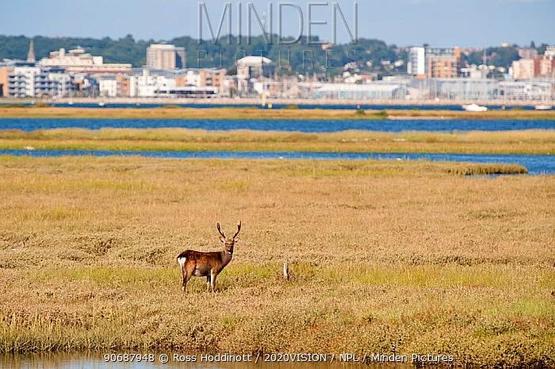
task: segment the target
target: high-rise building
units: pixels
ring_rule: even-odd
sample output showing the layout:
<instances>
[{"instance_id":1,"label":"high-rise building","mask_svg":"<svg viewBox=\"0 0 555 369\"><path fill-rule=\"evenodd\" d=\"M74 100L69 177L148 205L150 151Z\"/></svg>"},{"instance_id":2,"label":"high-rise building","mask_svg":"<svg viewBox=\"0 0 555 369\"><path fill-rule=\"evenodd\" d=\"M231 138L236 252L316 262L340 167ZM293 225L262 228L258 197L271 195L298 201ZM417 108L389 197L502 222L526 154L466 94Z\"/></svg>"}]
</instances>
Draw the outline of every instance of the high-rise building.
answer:
<instances>
[{"instance_id":1,"label":"high-rise building","mask_svg":"<svg viewBox=\"0 0 555 369\"><path fill-rule=\"evenodd\" d=\"M461 60L461 48L454 48L452 49L426 49L426 74L428 78L439 78L443 79L448 78L455 78L459 77Z\"/></svg>"},{"instance_id":2,"label":"high-rise building","mask_svg":"<svg viewBox=\"0 0 555 369\"><path fill-rule=\"evenodd\" d=\"M147 48L146 63L147 69L170 70L185 68L186 53L184 48L173 46L175 45L161 44L152 44Z\"/></svg>"},{"instance_id":3,"label":"high-rise building","mask_svg":"<svg viewBox=\"0 0 555 369\"><path fill-rule=\"evenodd\" d=\"M409 51L407 69L407 73L418 78L424 78L426 74L426 51L424 47L412 47Z\"/></svg>"}]
</instances>

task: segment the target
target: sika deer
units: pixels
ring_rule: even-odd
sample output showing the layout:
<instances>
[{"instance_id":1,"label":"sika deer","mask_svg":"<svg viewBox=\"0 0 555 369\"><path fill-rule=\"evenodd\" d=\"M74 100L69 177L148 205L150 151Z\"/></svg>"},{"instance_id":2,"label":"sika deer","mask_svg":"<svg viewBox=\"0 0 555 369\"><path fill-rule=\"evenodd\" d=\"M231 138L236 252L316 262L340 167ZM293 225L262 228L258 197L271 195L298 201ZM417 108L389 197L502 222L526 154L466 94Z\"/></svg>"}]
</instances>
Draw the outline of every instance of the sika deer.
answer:
<instances>
[{"instance_id":1,"label":"sika deer","mask_svg":"<svg viewBox=\"0 0 555 369\"><path fill-rule=\"evenodd\" d=\"M219 274L229 263L232 259L234 247L238 240L237 238L241 229L241 221L237 226L237 231L232 238L227 238L221 228L219 223L217 223L217 229L220 235L220 240L224 245L224 250L217 252L200 252L192 250L186 250L177 256L177 260L180 266L182 277L182 290L186 293L187 284L192 276L207 278L207 284L209 289L214 292L216 285L216 279Z\"/></svg>"}]
</instances>

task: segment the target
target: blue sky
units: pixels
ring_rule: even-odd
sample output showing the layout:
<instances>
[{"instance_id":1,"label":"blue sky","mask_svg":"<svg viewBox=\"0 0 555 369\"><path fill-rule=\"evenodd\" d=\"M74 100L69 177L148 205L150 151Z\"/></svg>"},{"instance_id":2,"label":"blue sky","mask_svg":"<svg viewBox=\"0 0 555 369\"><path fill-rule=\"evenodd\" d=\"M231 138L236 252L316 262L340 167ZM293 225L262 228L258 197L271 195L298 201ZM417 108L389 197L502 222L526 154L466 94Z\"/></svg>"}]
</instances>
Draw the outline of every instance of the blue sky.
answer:
<instances>
[{"instance_id":1,"label":"blue sky","mask_svg":"<svg viewBox=\"0 0 555 369\"><path fill-rule=\"evenodd\" d=\"M555 44L555 0L359 0L359 37L380 39L403 46L427 43L436 46L479 46L498 45L503 42L527 44L532 40ZM19 35L118 37L131 34L137 38L163 40L183 35L198 36L198 0L0 0L0 34ZM218 22L226 2L243 3L243 20L245 33L247 28L246 24L247 4L252 1L261 13L271 1L276 9L280 1L260 0L205 0L215 27ZM298 28L298 18L284 12L284 33L293 34ZM331 20L331 7L315 7L313 20ZM338 0L347 18L352 18L354 0ZM315 26L315 31L324 39L331 39L332 26ZM288 1L302 6L306 25L308 0ZM338 37L344 41L349 37L341 23L338 28ZM237 27L237 8L234 6L233 25ZM311 2L327 3L322 0L316 0ZM273 18L277 21L276 10ZM255 24L253 31L258 30Z\"/></svg>"}]
</instances>

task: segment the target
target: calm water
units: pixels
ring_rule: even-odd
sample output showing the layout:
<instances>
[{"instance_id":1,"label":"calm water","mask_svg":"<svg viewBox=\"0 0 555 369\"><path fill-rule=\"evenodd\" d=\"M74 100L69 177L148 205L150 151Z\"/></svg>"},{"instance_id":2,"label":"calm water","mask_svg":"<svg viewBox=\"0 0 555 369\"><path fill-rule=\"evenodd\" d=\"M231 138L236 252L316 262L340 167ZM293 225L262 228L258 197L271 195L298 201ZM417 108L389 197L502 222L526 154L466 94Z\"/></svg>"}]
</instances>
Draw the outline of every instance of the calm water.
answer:
<instances>
[{"instance_id":1,"label":"calm water","mask_svg":"<svg viewBox=\"0 0 555 369\"><path fill-rule=\"evenodd\" d=\"M165 120L117 119L0 119L0 129L17 129L27 131L61 128L81 128L90 129L113 128L181 128L211 130L236 130L240 129L264 131L332 132L351 130L362 130L392 132L411 131L471 131L475 130L490 131L537 129L555 129L555 120L366 120L343 120L339 121L327 120Z\"/></svg>"},{"instance_id":2,"label":"calm water","mask_svg":"<svg viewBox=\"0 0 555 369\"><path fill-rule=\"evenodd\" d=\"M7 155L41 157L80 156L97 156L101 157L114 156L135 156L159 158L192 159L298 159L321 160L419 160L482 163L493 163L518 164L527 168L530 174L555 174L555 157L548 155L502 155L480 154L455 154L387 153L355 153L291 152L237 152L215 151L196 152L176 151L148 151L72 150L0 150L0 155Z\"/></svg>"},{"instance_id":3,"label":"calm water","mask_svg":"<svg viewBox=\"0 0 555 369\"><path fill-rule=\"evenodd\" d=\"M463 111L462 106L457 104L449 105L431 105L405 104L394 105L372 104L297 104L300 109L351 110L361 109L368 110L427 110L429 111L438 110ZM61 107L69 107L100 108L142 108L146 109L163 107L169 105L160 103L105 103L104 107L96 103L49 103L50 106ZM251 108L268 109L260 104L214 104L198 102L197 103L175 104L169 104L172 106L178 106L186 108ZM489 110L535 110L535 107L531 105L525 106L497 105L487 105ZM289 107L289 104L272 104L272 109L285 109ZM30 106L34 104L30 103L17 104L23 106Z\"/></svg>"},{"instance_id":4,"label":"calm water","mask_svg":"<svg viewBox=\"0 0 555 369\"><path fill-rule=\"evenodd\" d=\"M168 354L168 363L161 363L159 359L159 354L155 354L154 362L145 362L123 363L105 362L102 355L98 354L36 354L32 355L0 355L0 369L121 369L172 369L176 368L197 369L309 369L408 369L414 367L408 363L395 365L391 364L379 364L365 365L354 363L340 363L336 361L329 363L256 363L252 362L234 363L185 363L172 360L172 354Z\"/></svg>"}]
</instances>

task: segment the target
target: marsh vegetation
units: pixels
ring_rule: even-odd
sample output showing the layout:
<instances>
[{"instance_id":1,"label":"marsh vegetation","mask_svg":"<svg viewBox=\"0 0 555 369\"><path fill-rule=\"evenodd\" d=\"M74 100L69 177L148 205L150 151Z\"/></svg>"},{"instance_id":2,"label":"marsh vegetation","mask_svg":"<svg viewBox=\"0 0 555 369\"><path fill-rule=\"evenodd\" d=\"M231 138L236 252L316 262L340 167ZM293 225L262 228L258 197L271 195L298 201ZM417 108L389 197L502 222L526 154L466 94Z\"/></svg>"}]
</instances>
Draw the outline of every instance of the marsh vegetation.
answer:
<instances>
[{"instance_id":1,"label":"marsh vegetation","mask_svg":"<svg viewBox=\"0 0 555 369\"><path fill-rule=\"evenodd\" d=\"M258 131L213 131L173 128L142 129L105 128L98 130L74 129L59 129L41 130L26 132L18 130L0 130L0 149L21 149L30 148L46 150L114 150L139 151L284 151L321 152L373 152L382 153L395 152L418 153L480 153L503 154L555 154L555 130L533 130L490 132L479 131L465 132L407 132L395 133L360 131L348 131L332 133L270 132Z\"/></svg>"},{"instance_id":2,"label":"marsh vegetation","mask_svg":"<svg viewBox=\"0 0 555 369\"><path fill-rule=\"evenodd\" d=\"M450 353L459 364L522 366L555 364L554 254L555 182L552 176L468 177L452 173L466 164L372 161L346 162L203 160L172 160L133 158L31 158L1 156L0 165L0 352L155 349L236 352L351 352ZM243 222L241 242L236 245L233 261L218 278L218 293L207 293L204 281L191 281L188 296L182 293L176 254L189 247L205 251L219 249L215 221L231 228L240 218ZM287 282L280 276L284 260L289 261L292 278Z\"/></svg>"}]
</instances>

